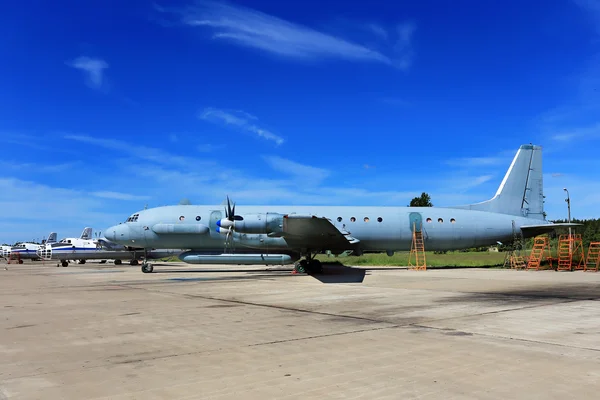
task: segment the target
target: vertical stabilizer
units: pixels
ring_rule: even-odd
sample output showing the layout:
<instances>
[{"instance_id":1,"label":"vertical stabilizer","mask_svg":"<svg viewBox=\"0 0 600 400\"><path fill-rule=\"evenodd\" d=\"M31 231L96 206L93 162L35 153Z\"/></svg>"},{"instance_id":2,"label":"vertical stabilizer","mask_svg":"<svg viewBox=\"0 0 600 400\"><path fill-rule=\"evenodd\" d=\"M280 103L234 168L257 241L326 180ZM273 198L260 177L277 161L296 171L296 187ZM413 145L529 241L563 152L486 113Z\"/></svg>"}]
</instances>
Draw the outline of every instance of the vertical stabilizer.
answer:
<instances>
[{"instance_id":1,"label":"vertical stabilizer","mask_svg":"<svg viewBox=\"0 0 600 400\"><path fill-rule=\"evenodd\" d=\"M79 239L90 240L92 239L92 228L90 227L85 227Z\"/></svg>"},{"instance_id":2,"label":"vertical stabilizer","mask_svg":"<svg viewBox=\"0 0 600 400\"><path fill-rule=\"evenodd\" d=\"M45 244L49 244L56 243L57 241L57 233L55 232L51 232L45 242Z\"/></svg>"},{"instance_id":3,"label":"vertical stabilizer","mask_svg":"<svg viewBox=\"0 0 600 400\"><path fill-rule=\"evenodd\" d=\"M466 206L454 207L474 210L494 212L537 219L545 220L543 207L544 199L543 190L542 147L529 144L520 146L494 197L486 201Z\"/></svg>"}]
</instances>

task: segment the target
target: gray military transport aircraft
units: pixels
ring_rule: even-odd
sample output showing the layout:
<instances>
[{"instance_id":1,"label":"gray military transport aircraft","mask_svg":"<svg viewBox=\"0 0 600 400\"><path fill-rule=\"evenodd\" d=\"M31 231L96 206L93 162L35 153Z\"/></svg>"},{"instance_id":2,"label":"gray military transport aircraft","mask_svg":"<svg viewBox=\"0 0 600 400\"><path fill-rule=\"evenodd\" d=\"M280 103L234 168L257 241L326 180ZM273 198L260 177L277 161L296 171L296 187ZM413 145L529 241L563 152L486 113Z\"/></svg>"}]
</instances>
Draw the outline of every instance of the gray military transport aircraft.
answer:
<instances>
[{"instance_id":1,"label":"gray military transport aircraft","mask_svg":"<svg viewBox=\"0 0 600 400\"><path fill-rule=\"evenodd\" d=\"M520 146L495 195L489 200L475 204L447 207L306 206L246 206L238 216L227 198L227 206L223 212L221 206L183 205L165 206L141 210L130 216L125 222L105 230L106 239L123 245L143 249L175 248L190 249L179 254L179 259L189 264L220 264L275 265L289 264L302 259L294 267L311 273L322 271L320 262L313 257L328 250L337 255L348 250L358 255L364 252L386 252L390 256L396 251L410 251L414 229L422 232L426 251L454 250L492 245L502 242L511 242L517 233L526 238L549 232L560 226L575 226L579 224L554 224L545 220L542 172L542 148L531 144ZM153 266L144 261L142 271L146 273L153 271Z\"/></svg>"}]
</instances>

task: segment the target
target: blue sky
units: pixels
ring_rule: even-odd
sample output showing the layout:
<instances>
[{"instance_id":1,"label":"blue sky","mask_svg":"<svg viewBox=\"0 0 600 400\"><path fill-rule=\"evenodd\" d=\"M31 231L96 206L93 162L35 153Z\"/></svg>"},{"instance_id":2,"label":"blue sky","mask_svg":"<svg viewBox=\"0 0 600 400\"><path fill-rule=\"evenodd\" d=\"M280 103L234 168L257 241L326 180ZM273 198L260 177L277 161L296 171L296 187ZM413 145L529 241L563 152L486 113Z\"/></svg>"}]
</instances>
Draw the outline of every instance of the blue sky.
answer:
<instances>
[{"instance_id":1,"label":"blue sky","mask_svg":"<svg viewBox=\"0 0 600 400\"><path fill-rule=\"evenodd\" d=\"M85 225L100 231L142 208L176 203L185 197L197 204L219 204L229 194L243 211L243 204L407 205L411 198L426 190L436 206L477 202L492 197L519 145L532 142L544 147L544 181L548 219L566 218L564 187L570 188L573 218L598 218L600 198L600 0L537 1L424 0L419 2L363 1L302 1L168 2L99 0L50 2L30 0L0 4L1 55L0 132L0 242L37 239L57 230L59 236L78 235Z\"/></svg>"}]
</instances>

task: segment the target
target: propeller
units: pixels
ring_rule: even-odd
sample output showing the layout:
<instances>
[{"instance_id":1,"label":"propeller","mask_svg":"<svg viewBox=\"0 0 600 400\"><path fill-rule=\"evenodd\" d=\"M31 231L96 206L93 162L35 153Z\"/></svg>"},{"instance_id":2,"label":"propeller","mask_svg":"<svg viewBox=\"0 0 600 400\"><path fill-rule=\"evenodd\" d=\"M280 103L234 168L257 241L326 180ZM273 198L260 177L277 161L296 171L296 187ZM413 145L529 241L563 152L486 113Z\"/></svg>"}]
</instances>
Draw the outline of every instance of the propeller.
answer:
<instances>
[{"instance_id":1,"label":"propeller","mask_svg":"<svg viewBox=\"0 0 600 400\"><path fill-rule=\"evenodd\" d=\"M232 207L232 205L228 195L227 198L227 203L225 209L225 219L218 220L217 223L218 229L222 230L226 230L225 247L225 251L231 242L230 240L233 232L235 228L234 221L239 221L243 220L243 217L235 214L235 202Z\"/></svg>"},{"instance_id":2,"label":"propeller","mask_svg":"<svg viewBox=\"0 0 600 400\"><path fill-rule=\"evenodd\" d=\"M238 220L243 220L243 216L235 215L235 202L234 202L232 207L229 197L227 195L227 206L225 210L226 219L233 222L233 221Z\"/></svg>"}]
</instances>

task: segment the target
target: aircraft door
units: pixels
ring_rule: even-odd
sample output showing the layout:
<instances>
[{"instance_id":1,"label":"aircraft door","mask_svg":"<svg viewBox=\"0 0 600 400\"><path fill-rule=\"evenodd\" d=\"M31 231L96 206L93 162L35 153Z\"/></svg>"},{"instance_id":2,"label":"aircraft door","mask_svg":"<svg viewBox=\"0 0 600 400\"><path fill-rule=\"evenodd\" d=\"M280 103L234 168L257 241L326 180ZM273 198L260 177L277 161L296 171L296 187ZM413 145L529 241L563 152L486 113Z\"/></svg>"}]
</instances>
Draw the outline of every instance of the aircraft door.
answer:
<instances>
[{"instance_id":1,"label":"aircraft door","mask_svg":"<svg viewBox=\"0 0 600 400\"><path fill-rule=\"evenodd\" d=\"M411 233L415 230L417 231L415 232L420 232L422 229L422 217L421 213L415 212L411 212L409 215L409 227Z\"/></svg>"}]
</instances>

